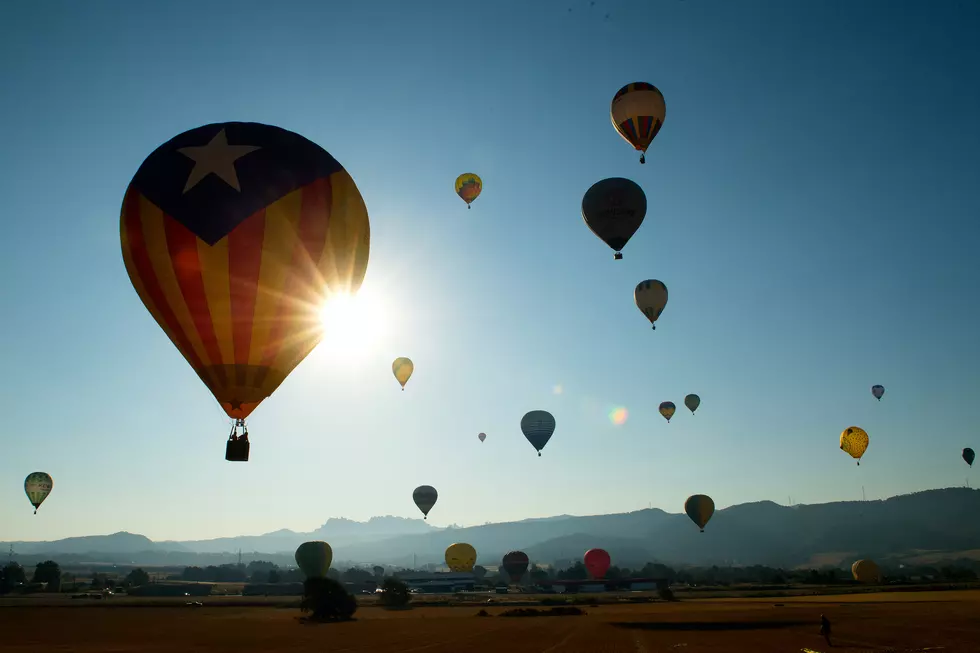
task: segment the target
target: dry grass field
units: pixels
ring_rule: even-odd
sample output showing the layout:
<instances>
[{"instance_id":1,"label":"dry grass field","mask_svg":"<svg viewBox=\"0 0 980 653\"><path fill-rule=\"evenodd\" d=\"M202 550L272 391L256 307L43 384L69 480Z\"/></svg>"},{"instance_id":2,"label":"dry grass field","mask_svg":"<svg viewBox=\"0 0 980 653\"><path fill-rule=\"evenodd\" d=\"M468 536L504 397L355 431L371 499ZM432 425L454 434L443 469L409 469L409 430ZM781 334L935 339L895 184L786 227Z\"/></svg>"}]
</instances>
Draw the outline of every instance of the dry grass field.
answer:
<instances>
[{"instance_id":1,"label":"dry grass field","mask_svg":"<svg viewBox=\"0 0 980 653\"><path fill-rule=\"evenodd\" d=\"M204 607L191 608L180 603L100 602L51 605L39 600L7 601L0 607L0 634L4 653L45 651L117 652L236 652L267 651L356 653L451 653L503 651L510 653L642 653L646 652L695 653L707 652L796 653L804 649L827 653L940 651L944 653L974 653L980 650L980 591L931 592L792 597L777 599L716 599L663 603L584 606L586 616L508 618L499 616L505 606L486 606L491 618L475 617L481 606L425 607L390 612L374 606L359 609L356 621L337 624L301 625L296 608L246 606L222 598L220 607L213 607L214 599L203 598ZM829 649L818 634L819 614L825 613L833 623L835 647Z\"/></svg>"}]
</instances>

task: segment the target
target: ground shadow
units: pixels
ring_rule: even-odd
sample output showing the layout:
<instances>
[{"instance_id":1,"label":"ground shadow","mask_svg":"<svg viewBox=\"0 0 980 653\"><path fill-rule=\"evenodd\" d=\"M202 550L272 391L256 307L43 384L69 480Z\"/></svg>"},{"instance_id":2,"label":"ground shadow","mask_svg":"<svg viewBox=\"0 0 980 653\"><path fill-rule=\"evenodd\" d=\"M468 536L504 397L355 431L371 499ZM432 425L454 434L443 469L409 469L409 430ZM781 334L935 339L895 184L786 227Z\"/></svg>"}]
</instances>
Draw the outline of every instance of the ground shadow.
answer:
<instances>
[{"instance_id":1,"label":"ground shadow","mask_svg":"<svg viewBox=\"0 0 980 653\"><path fill-rule=\"evenodd\" d=\"M790 628L800 626L813 625L812 621L762 621L740 622L711 622L691 621L677 622L655 621L653 622L611 622L611 626L627 629L673 631L715 631L738 630L761 630Z\"/></svg>"}]
</instances>

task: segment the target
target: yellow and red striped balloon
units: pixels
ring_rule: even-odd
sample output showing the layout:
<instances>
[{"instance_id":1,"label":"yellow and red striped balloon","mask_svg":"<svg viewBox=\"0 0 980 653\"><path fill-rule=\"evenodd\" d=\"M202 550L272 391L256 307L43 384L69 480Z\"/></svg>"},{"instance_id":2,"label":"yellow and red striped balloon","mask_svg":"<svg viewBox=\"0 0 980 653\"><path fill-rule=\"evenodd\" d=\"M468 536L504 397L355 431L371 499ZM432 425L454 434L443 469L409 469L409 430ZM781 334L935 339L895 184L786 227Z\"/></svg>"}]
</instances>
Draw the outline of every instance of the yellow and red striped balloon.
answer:
<instances>
[{"instance_id":1,"label":"yellow and red striped balloon","mask_svg":"<svg viewBox=\"0 0 980 653\"><path fill-rule=\"evenodd\" d=\"M224 123L203 126L181 134L159 147L144 162L127 189L120 217L121 247L126 270L143 304L231 418L245 419L317 345L321 335L320 309L328 294L357 292L365 273L369 251L369 219L364 202L351 176L326 151L303 137L279 128L255 123Z\"/></svg>"}]
</instances>

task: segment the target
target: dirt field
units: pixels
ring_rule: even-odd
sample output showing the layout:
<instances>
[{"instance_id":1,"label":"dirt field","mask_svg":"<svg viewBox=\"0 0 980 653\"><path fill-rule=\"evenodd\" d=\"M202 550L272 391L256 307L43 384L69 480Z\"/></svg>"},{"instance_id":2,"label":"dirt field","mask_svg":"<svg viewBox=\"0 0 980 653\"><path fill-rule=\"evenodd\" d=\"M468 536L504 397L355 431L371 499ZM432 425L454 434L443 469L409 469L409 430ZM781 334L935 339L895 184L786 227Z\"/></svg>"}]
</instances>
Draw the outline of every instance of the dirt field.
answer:
<instances>
[{"instance_id":1,"label":"dirt field","mask_svg":"<svg viewBox=\"0 0 980 653\"><path fill-rule=\"evenodd\" d=\"M405 611L388 611L375 607L360 608L353 622L323 625L301 625L297 610L271 607L207 606L198 608L118 603L43 607L25 602L9 603L0 608L0 633L4 653L47 651L116 652L131 651L190 652L311 651L382 653L450 653L502 651L506 653L641 653L648 652L693 653L708 652L797 653L806 647L818 652L851 653L869 651L972 653L980 652L980 591L797 597L778 599L721 599L630 605L584 606L587 616L510 618L498 616L504 607L488 607L491 618L476 617L479 606L418 608ZM832 620L835 647L829 649L818 634L820 613Z\"/></svg>"}]
</instances>

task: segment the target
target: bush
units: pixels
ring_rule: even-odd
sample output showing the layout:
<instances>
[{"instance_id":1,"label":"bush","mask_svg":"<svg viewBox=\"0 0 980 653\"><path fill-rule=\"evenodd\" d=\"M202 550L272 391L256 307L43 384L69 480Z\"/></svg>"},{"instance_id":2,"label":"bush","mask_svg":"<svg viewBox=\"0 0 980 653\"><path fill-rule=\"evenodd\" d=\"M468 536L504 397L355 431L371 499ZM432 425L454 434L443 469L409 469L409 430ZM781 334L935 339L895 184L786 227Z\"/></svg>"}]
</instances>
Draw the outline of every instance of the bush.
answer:
<instances>
[{"instance_id":1,"label":"bush","mask_svg":"<svg viewBox=\"0 0 980 653\"><path fill-rule=\"evenodd\" d=\"M381 589L380 604L386 607L406 607L412 599L407 585L401 581L394 578L386 578L383 583Z\"/></svg>"},{"instance_id":2,"label":"bush","mask_svg":"<svg viewBox=\"0 0 980 653\"><path fill-rule=\"evenodd\" d=\"M671 589L667 588L662 588L658 590L658 592L660 598L666 601L678 601Z\"/></svg>"},{"instance_id":3,"label":"bush","mask_svg":"<svg viewBox=\"0 0 980 653\"><path fill-rule=\"evenodd\" d=\"M314 621L337 621L350 619L357 609L356 599L338 582L329 578L308 578L304 583L304 594L301 604L301 612L312 612L310 619Z\"/></svg>"}]
</instances>

